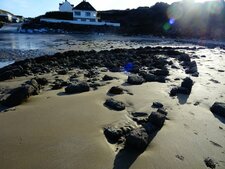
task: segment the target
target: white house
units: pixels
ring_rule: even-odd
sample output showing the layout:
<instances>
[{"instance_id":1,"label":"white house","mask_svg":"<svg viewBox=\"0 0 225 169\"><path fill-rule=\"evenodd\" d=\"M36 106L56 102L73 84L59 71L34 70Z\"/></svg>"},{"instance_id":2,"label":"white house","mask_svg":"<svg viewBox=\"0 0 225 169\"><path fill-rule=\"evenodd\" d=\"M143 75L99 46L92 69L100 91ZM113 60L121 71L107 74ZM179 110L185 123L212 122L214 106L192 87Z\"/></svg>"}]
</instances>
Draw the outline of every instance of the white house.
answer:
<instances>
[{"instance_id":1,"label":"white house","mask_svg":"<svg viewBox=\"0 0 225 169\"><path fill-rule=\"evenodd\" d=\"M77 6L73 8L73 15L74 21L85 22L98 22L97 13L97 12L93 6L88 2L87 2L84 0L82 2L77 5Z\"/></svg>"},{"instance_id":2,"label":"white house","mask_svg":"<svg viewBox=\"0 0 225 169\"><path fill-rule=\"evenodd\" d=\"M120 27L120 23L116 23L101 21L99 21L99 19L97 16L97 12L95 8L88 2L85 1L87 0L84 0L76 6L72 8L72 10L73 20L65 20L57 19L43 18L39 19L44 22L57 23L67 23L81 25L86 25L103 26L109 26ZM67 0L62 4L60 4L60 11L64 11L69 12L69 11L71 8L70 7L74 5L71 5ZM68 10L65 10L66 9Z\"/></svg>"},{"instance_id":3,"label":"white house","mask_svg":"<svg viewBox=\"0 0 225 169\"><path fill-rule=\"evenodd\" d=\"M70 4L67 0L65 0L65 2L59 4L59 11L62 12L72 12L74 5Z\"/></svg>"}]
</instances>

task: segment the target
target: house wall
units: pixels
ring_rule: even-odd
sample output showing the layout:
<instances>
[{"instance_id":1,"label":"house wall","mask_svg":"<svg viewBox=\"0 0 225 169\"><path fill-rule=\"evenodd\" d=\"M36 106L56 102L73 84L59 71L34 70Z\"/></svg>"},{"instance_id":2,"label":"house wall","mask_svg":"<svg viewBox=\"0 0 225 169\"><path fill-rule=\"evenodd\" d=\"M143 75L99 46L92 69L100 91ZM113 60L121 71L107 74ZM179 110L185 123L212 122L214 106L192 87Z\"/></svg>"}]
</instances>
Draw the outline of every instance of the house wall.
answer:
<instances>
[{"instance_id":1,"label":"house wall","mask_svg":"<svg viewBox=\"0 0 225 169\"><path fill-rule=\"evenodd\" d=\"M52 19L51 19L44 18L40 19L40 21L52 23L68 23L72 24L87 25L88 25L105 26L103 25L111 26L120 27L120 23L103 22L94 22L86 21L82 21L70 20L72 21L68 20L64 20Z\"/></svg>"},{"instance_id":2,"label":"house wall","mask_svg":"<svg viewBox=\"0 0 225 169\"><path fill-rule=\"evenodd\" d=\"M94 22L98 22L97 13L96 11L87 11L77 10L73 10L73 17L75 21L81 21Z\"/></svg>"},{"instance_id":3,"label":"house wall","mask_svg":"<svg viewBox=\"0 0 225 169\"><path fill-rule=\"evenodd\" d=\"M59 7L59 11L64 12L72 12L73 8L73 6L67 1L66 1L61 5Z\"/></svg>"}]
</instances>

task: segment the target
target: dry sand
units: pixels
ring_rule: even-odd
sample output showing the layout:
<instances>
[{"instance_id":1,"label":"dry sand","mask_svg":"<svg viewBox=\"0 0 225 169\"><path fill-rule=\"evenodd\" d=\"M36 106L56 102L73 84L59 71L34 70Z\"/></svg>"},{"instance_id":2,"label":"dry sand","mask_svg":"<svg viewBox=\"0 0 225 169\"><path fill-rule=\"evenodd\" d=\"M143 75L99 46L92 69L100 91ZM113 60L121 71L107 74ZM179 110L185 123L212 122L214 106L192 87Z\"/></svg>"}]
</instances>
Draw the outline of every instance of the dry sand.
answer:
<instances>
[{"instance_id":1,"label":"dry sand","mask_svg":"<svg viewBox=\"0 0 225 169\"><path fill-rule=\"evenodd\" d=\"M198 64L200 76L197 78L191 77L195 82L192 93L189 97L180 96L176 98L169 97L169 92L173 85L180 84L182 80L174 81L176 77L182 78L186 77L183 70L171 70L170 82L164 83L145 83L139 86L131 86L123 85L127 78L126 73L106 73L119 78L111 83L94 91L73 95L62 95L63 90L52 91L48 90L41 93L40 95L33 97L26 103L8 111L0 113L0 169L113 169L196 169L206 169L204 158L211 157L218 163L216 168L225 169L225 120L216 118L209 110L210 106L216 101L225 102L225 73L217 70L225 70L225 55L218 50L206 50L196 51L196 55L200 56L206 54L207 58L194 59ZM103 133L103 127L115 122L123 120L125 121L129 120L129 112L140 111L152 112L151 104L155 101L162 102L168 110L169 114L165 124L150 144L145 152L139 155L129 154L118 154L115 146L108 143ZM114 97L124 102L127 106L125 111L118 112L110 110L102 105L107 97L110 97L106 94L110 87L116 85L120 85L134 94L132 95L125 94ZM1 82L1 87L6 86L16 86L17 83L21 83L25 79L19 78L9 81ZM210 79L220 81L216 83ZM200 104L195 106L196 101Z\"/></svg>"}]
</instances>

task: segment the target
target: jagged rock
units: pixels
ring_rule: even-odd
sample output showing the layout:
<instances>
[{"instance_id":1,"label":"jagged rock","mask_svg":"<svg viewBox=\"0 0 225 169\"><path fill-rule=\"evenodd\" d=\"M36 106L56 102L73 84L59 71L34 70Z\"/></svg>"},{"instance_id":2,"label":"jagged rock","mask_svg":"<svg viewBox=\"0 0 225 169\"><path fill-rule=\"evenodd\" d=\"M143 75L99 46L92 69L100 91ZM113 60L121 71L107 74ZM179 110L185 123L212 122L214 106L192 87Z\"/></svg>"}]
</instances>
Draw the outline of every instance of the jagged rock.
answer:
<instances>
[{"instance_id":1,"label":"jagged rock","mask_svg":"<svg viewBox=\"0 0 225 169\"><path fill-rule=\"evenodd\" d=\"M90 89L89 85L85 82L81 82L77 84L71 84L65 88L65 92L68 94L73 94L85 92L89 91Z\"/></svg>"},{"instance_id":2,"label":"jagged rock","mask_svg":"<svg viewBox=\"0 0 225 169\"><path fill-rule=\"evenodd\" d=\"M214 160L209 157L205 159L204 158L205 165L210 168L213 169L217 168L216 167L216 164Z\"/></svg>"},{"instance_id":3,"label":"jagged rock","mask_svg":"<svg viewBox=\"0 0 225 169\"><path fill-rule=\"evenodd\" d=\"M191 60L189 55L187 54L181 54L183 55L179 55L178 59L179 61L190 62Z\"/></svg>"},{"instance_id":4,"label":"jagged rock","mask_svg":"<svg viewBox=\"0 0 225 169\"><path fill-rule=\"evenodd\" d=\"M104 104L105 106L109 108L117 111L121 111L125 109L125 104L123 102L112 99L114 98L110 98L106 100Z\"/></svg>"},{"instance_id":5,"label":"jagged rock","mask_svg":"<svg viewBox=\"0 0 225 169\"><path fill-rule=\"evenodd\" d=\"M144 151L147 147L149 143L149 141L150 139L148 134L146 130L144 129L146 128L140 127L142 128L138 128L133 130L127 135L125 143L125 148L137 150L135 151Z\"/></svg>"},{"instance_id":6,"label":"jagged rock","mask_svg":"<svg viewBox=\"0 0 225 169\"><path fill-rule=\"evenodd\" d=\"M175 87L171 89L170 94L171 97L176 96L178 93L178 87Z\"/></svg>"},{"instance_id":7,"label":"jagged rock","mask_svg":"<svg viewBox=\"0 0 225 169\"><path fill-rule=\"evenodd\" d=\"M225 118L225 103L217 102L216 101L210 109L212 113L216 114Z\"/></svg>"},{"instance_id":8,"label":"jagged rock","mask_svg":"<svg viewBox=\"0 0 225 169\"><path fill-rule=\"evenodd\" d=\"M145 80L145 81L150 82L155 82L157 77L157 76L151 73L145 73L147 74L143 74L143 76Z\"/></svg>"},{"instance_id":9,"label":"jagged rock","mask_svg":"<svg viewBox=\"0 0 225 169\"><path fill-rule=\"evenodd\" d=\"M6 71L0 74L0 81L2 81L14 78L14 73L11 71Z\"/></svg>"},{"instance_id":10,"label":"jagged rock","mask_svg":"<svg viewBox=\"0 0 225 169\"><path fill-rule=\"evenodd\" d=\"M148 116L148 113L142 112L134 112L130 114L134 117L139 117Z\"/></svg>"},{"instance_id":11,"label":"jagged rock","mask_svg":"<svg viewBox=\"0 0 225 169\"><path fill-rule=\"evenodd\" d=\"M108 93L118 95L119 94L123 94L124 93L122 88L119 87L119 86L115 86L111 88L108 92Z\"/></svg>"},{"instance_id":12,"label":"jagged rock","mask_svg":"<svg viewBox=\"0 0 225 169\"><path fill-rule=\"evenodd\" d=\"M26 82L26 84L33 86L35 90L33 93L33 95L38 95L40 92L40 86L36 80L35 79L31 79L31 80Z\"/></svg>"},{"instance_id":13,"label":"jagged rock","mask_svg":"<svg viewBox=\"0 0 225 169\"><path fill-rule=\"evenodd\" d=\"M149 122L158 128L161 129L164 124L165 120L166 120L166 116L165 115L158 112L152 112L148 119L148 123Z\"/></svg>"},{"instance_id":14,"label":"jagged rock","mask_svg":"<svg viewBox=\"0 0 225 169\"><path fill-rule=\"evenodd\" d=\"M39 85L44 86L48 84L48 80L45 78L35 78L35 79Z\"/></svg>"},{"instance_id":15,"label":"jagged rock","mask_svg":"<svg viewBox=\"0 0 225 169\"><path fill-rule=\"evenodd\" d=\"M104 134L107 139L110 143L118 143L121 138L126 136L129 132L136 128L138 126L134 123L136 122L130 121L126 121L122 120L122 121L117 122L110 125L104 128Z\"/></svg>"},{"instance_id":16,"label":"jagged rock","mask_svg":"<svg viewBox=\"0 0 225 169\"><path fill-rule=\"evenodd\" d=\"M106 75L101 79L104 81L109 81L115 79L111 76Z\"/></svg>"},{"instance_id":17,"label":"jagged rock","mask_svg":"<svg viewBox=\"0 0 225 169\"><path fill-rule=\"evenodd\" d=\"M61 70L60 69L57 73L59 74L57 75L65 75L69 72L65 69Z\"/></svg>"},{"instance_id":18,"label":"jagged rock","mask_svg":"<svg viewBox=\"0 0 225 169\"><path fill-rule=\"evenodd\" d=\"M186 77L183 81L181 85L181 87L188 89L190 92L191 93L192 88L193 84L194 84L192 79L188 77Z\"/></svg>"},{"instance_id":19,"label":"jagged rock","mask_svg":"<svg viewBox=\"0 0 225 169\"><path fill-rule=\"evenodd\" d=\"M157 111L157 112L162 114L166 116L168 115L168 112L163 108L159 108Z\"/></svg>"},{"instance_id":20,"label":"jagged rock","mask_svg":"<svg viewBox=\"0 0 225 169\"><path fill-rule=\"evenodd\" d=\"M134 85L141 85L144 81L145 80L141 77L137 75L130 75L129 77L128 75L127 83Z\"/></svg>"},{"instance_id":21,"label":"jagged rock","mask_svg":"<svg viewBox=\"0 0 225 169\"><path fill-rule=\"evenodd\" d=\"M160 76L168 76L169 74L169 70L165 68L164 68L160 70L156 70L154 73L155 75Z\"/></svg>"},{"instance_id":22,"label":"jagged rock","mask_svg":"<svg viewBox=\"0 0 225 169\"><path fill-rule=\"evenodd\" d=\"M69 83L68 82L61 79L57 79L54 83L53 87L52 85L52 90L58 90L63 88L64 87L69 85Z\"/></svg>"},{"instance_id":23,"label":"jagged rock","mask_svg":"<svg viewBox=\"0 0 225 169\"><path fill-rule=\"evenodd\" d=\"M181 85L181 87L176 87L172 88L170 92L170 96L176 96L177 94L181 94L190 95L191 91L192 91L192 87L194 83L193 83L192 79L191 79L188 77L184 79Z\"/></svg>"},{"instance_id":24,"label":"jagged rock","mask_svg":"<svg viewBox=\"0 0 225 169\"><path fill-rule=\"evenodd\" d=\"M136 123L141 125L148 122L148 115L150 114L143 112L135 112L131 113L132 117L131 117L133 121L138 122Z\"/></svg>"},{"instance_id":25,"label":"jagged rock","mask_svg":"<svg viewBox=\"0 0 225 169\"><path fill-rule=\"evenodd\" d=\"M153 102L152 107L155 108L162 108L163 106L163 104L159 102Z\"/></svg>"},{"instance_id":26,"label":"jagged rock","mask_svg":"<svg viewBox=\"0 0 225 169\"><path fill-rule=\"evenodd\" d=\"M28 98L32 95L36 94L37 92L35 88L31 85L27 85L29 84L22 86L12 90L9 94L7 98L4 100L3 100L1 104L8 107L12 107L17 106L21 104L26 101L27 101Z\"/></svg>"}]
</instances>

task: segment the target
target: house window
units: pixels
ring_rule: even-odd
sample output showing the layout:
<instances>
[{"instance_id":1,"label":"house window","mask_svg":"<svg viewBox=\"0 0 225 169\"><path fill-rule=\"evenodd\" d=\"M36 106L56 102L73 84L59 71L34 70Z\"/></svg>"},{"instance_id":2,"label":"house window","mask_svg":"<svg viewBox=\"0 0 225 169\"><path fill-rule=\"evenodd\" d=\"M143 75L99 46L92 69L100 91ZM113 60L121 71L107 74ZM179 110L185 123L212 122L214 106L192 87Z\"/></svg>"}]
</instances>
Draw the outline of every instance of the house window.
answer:
<instances>
[{"instance_id":1,"label":"house window","mask_svg":"<svg viewBox=\"0 0 225 169\"><path fill-rule=\"evenodd\" d=\"M82 18L82 19L80 20L85 22L87 20Z\"/></svg>"},{"instance_id":2,"label":"house window","mask_svg":"<svg viewBox=\"0 0 225 169\"><path fill-rule=\"evenodd\" d=\"M91 16L91 13L90 12L86 12L85 15L87 16Z\"/></svg>"},{"instance_id":3,"label":"house window","mask_svg":"<svg viewBox=\"0 0 225 169\"><path fill-rule=\"evenodd\" d=\"M93 19L90 19L90 22L95 22L97 20Z\"/></svg>"},{"instance_id":4,"label":"house window","mask_svg":"<svg viewBox=\"0 0 225 169\"><path fill-rule=\"evenodd\" d=\"M80 16L81 14L81 12L75 12L73 13L77 16Z\"/></svg>"}]
</instances>

